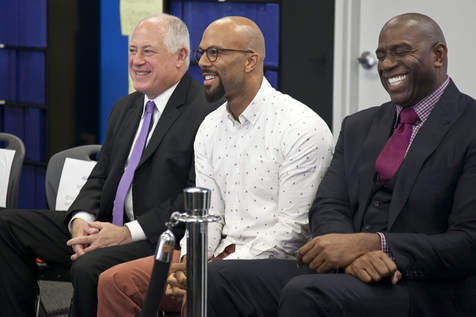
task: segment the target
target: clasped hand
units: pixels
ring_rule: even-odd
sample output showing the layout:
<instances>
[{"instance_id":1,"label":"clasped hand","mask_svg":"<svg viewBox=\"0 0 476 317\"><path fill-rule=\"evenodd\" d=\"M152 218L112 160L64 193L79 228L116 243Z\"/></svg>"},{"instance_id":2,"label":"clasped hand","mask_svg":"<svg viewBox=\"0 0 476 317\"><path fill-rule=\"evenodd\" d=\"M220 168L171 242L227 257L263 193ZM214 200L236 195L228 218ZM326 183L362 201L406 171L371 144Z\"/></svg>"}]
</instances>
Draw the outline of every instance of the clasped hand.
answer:
<instances>
[{"instance_id":1,"label":"clasped hand","mask_svg":"<svg viewBox=\"0 0 476 317\"><path fill-rule=\"evenodd\" d=\"M108 222L101 222L97 221L93 222L87 222L78 218L73 221L72 228L72 238L67 241L67 245L72 247L74 253L71 257L71 260L75 260L84 254L98 248L100 248L128 243L132 241L130 233L127 227L117 226Z\"/></svg>"},{"instance_id":2,"label":"clasped hand","mask_svg":"<svg viewBox=\"0 0 476 317\"><path fill-rule=\"evenodd\" d=\"M392 283L396 284L401 278L401 274L393 260L388 257L384 252L380 251L380 239L377 234L363 233L354 233L352 234L329 234L316 237L299 249L296 258L298 265L308 265L309 268L320 273L325 273L339 269L344 269L346 273L355 276L365 283L380 281L383 277L391 276Z\"/></svg>"},{"instance_id":3,"label":"clasped hand","mask_svg":"<svg viewBox=\"0 0 476 317\"><path fill-rule=\"evenodd\" d=\"M170 273L167 279L167 284L166 288L165 295L170 296L177 299L181 299L186 293L187 284L186 269L186 262L182 262L180 263L173 263L171 266Z\"/></svg>"}]
</instances>

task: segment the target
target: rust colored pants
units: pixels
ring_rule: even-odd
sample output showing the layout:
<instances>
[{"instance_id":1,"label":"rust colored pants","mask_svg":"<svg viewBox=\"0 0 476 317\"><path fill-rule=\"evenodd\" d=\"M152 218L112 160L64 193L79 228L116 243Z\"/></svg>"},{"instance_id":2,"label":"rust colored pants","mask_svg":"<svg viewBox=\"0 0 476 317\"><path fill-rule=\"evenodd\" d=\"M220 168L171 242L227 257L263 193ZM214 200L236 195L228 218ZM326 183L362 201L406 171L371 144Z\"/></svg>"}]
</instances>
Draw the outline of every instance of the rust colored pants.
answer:
<instances>
[{"instance_id":1,"label":"rust colored pants","mask_svg":"<svg viewBox=\"0 0 476 317\"><path fill-rule=\"evenodd\" d=\"M140 316L147 292L154 262L154 256L149 256L117 265L105 271L99 276L98 289L98 304L97 317L116 317L118 316L127 317ZM171 297L163 296L160 306L162 311L175 312L179 312L182 304ZM172 263L179 263L180 251L174 251Z\"/></svg>"},{"instance_id":2,"label":"rust colored pants","mask_svg":"<svg viewBox=\"0 0 476 317\"><path fill-rule=\"evenodd\" d=\"M153 268L154 260L154 256L149 256L117 265L105 271L99 276L98 289L98 305L97 316L100 317L131 317L140 316L147 292L149 283ZM167 296L163 296L160 306L161 310L167 312L180 312L181 307L185 306L185 297L183 303L177 302L174 298ZM224 258L235 251L235 245L230 245L220 254L216 257L211 258L210 261L219 260ZM173 258L171 263L179 263L180 251L174 251ZM185 310L182 310L182 316L185 316Z\"/></svg>"}]
</instances>

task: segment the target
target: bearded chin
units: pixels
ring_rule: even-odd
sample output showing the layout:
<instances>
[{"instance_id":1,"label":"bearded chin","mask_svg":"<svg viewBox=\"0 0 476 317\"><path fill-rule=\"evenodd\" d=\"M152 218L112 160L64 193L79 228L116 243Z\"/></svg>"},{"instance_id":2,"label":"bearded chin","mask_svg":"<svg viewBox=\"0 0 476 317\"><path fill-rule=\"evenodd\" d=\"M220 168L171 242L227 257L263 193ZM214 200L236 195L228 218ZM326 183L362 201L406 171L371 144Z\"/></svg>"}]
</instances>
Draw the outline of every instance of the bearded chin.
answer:
<instances>
[{"instance_id":1,"label":"bearded chin","mask_svg":"<svg viewBox=\"0 0 476 317\"><path fill-rule=\"evenodd\" d=\"M224 97L225 93L224 87L220 80L220 82L217 88L213 89L206 89L205 91L205 95L208 102L212 103L217 101Z\"/></svg>"}]
</instances>

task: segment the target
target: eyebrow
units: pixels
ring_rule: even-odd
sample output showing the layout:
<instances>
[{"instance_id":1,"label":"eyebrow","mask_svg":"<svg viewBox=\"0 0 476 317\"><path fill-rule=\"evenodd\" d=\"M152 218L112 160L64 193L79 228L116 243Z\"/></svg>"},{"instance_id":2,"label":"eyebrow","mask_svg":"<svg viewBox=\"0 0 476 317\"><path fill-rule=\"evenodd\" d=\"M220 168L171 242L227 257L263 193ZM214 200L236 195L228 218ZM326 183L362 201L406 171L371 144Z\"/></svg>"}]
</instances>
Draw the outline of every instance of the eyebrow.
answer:
<instances>
[{"instance_id":1,"label":"eyebrow","mask_svg":"<svg viewBox=\"0 0 476 317\"><path fill-rule=\"evenodd\" d=\"M392 51L401 48L409 49L413 49L413 48L410 44L406 43L400 43L389 46L388 49L388 50ZM383 48L377 48L375 52L377 53L379 52L383 52L387 50L387 49Z\"/></svg>"}]
</instances>

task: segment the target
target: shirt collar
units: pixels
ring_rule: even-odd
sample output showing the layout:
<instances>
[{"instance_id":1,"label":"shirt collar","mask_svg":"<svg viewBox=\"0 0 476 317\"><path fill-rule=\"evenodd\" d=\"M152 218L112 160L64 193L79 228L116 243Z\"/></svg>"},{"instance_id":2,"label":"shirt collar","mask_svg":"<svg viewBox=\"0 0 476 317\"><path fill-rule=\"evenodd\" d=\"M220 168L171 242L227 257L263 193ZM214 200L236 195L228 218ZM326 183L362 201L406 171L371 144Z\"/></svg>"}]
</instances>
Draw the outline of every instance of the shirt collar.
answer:
<instances>
[{"instance_id":1,"label":"shirt collar","mask_svg":"<svg viewBox=\"0 0 476 317\"><path fill-rule=\"evenodd\" d=\"M168 101L179 82L177 82L177 83L167 89L161 94L155 98L153 99L149 99L145 94L144 98L143 109L143 115L145 112L145 107L148 101L152 101L155 103L156 111L159 113L163 113Z\"/></svg>"},{"instance_id":2,"label":"shirt collar","mask_svg":"<svg viewBox=\"0 0 476 317\"><path fill-rule=\"evenodd\" d=\"M240 115L239 118L239 122L233 118L233 116L228 110L227 103L225 108L228 119L232 121L234 125L235 124L243 125L248 122L253 125L255 124L263 108L265 107L266 93L268 89L273 88L271 86L264 76L260 88L257 93L253 99L250 103Z\"/></svg>"},{"instance_id":3,"label":"shirt collar","mask_svg":"<svg viewBox=\"0 0 476 317\"><path fill-rule=\"evenodd\" d=\"M416 105L412 106L414 110L418 116L420 122L425 122L428 117L448 85L450 79L447 75L445 81L434 91L429 95L419 101ZM397 119L403 107L399 105L395 105L397 114Z\"/></svg>"}]
</instances>

